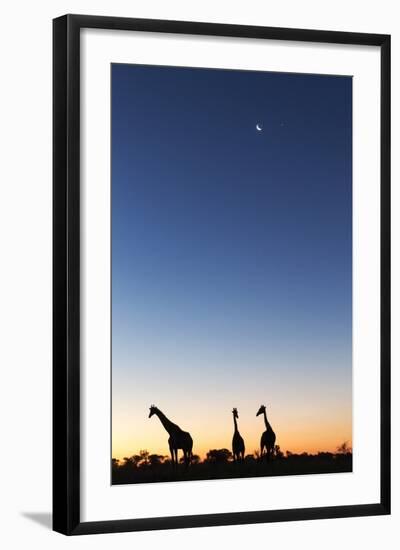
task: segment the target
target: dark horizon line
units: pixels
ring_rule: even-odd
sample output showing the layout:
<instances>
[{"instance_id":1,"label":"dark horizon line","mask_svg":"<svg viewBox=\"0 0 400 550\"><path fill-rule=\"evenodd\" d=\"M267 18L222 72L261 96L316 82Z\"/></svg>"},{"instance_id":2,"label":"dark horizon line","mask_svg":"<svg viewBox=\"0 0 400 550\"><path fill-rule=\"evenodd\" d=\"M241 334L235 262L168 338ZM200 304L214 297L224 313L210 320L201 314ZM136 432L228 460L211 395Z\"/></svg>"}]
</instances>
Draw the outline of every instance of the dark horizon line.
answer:
<instances>
[{"instance_id":1,"label":"dark horizon line","mask_svg":"<svg viewBox=\"0 0 400 550\"><path fill-rule=\"evenodd\" d=\"M291 450L282 451L278 444L278 451L273 451L280 453L278 458L288 458L292 456L298 457L301 456L318 456L322 454L335 456L352 455L353 451L352 447L342 450L338 447L335 451L320 450L312 453L307 451L295 452L289 451ZM120 458L112 457L112 460L118 462L135 457L140 457L143 452L147 453L147 458L154 456L167 460L171 460L168 454L164 455L147 451L147 449L141 449L138 453ZM207 460L207 454L217 451L228 451L230 454L229 458L232 458L233 454L229 449L224 447L220 448L209 449L202 460L203 461ZM248 457L259 458L259 451L253 451L255 452L245 454L245 458ZM194 452L192 456L199 457L201 460L201 456Z\"/></svg>"}]
</instances>

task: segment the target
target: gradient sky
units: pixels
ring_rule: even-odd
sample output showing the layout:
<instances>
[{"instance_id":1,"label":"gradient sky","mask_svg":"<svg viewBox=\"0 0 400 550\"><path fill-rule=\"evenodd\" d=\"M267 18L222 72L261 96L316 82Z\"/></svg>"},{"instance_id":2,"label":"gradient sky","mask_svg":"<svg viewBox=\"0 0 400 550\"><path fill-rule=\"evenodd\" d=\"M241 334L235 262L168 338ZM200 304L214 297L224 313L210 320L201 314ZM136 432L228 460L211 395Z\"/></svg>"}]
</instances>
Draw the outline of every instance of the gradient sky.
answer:
<instances>
[{"instance_id":1,"label":"gradient sky","mask_svg":"<svg viewBox=\"0 0 400 550\"><path fill-rule=\"evenodd\" d=\"M153 403L194 438L194 452L203 456L211 448L231 447L233 431L232 407L238 407L240 430L249 453L258 448L264 420L255 416L260 404L266 404L278 443L283 450L300 451L334 450L342 441L352 441L351 421L352 221L351 159L352 137L352 81L350 77L127 65L112 65L112 455L117 458L133 455L141 449L168 455L167 434L156 417L148 419L149 406ZM262 124L262 132L256 131L256 123Z\"/></svg>"}]
</instances>

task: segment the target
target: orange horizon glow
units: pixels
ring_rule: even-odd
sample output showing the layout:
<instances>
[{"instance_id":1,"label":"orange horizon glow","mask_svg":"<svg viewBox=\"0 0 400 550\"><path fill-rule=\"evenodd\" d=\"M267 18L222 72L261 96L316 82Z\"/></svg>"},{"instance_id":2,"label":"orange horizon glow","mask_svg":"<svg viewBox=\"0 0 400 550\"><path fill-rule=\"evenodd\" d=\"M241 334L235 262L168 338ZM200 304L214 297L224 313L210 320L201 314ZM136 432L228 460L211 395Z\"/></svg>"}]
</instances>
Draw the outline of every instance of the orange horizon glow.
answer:
<instances>
[{"instance_id":1,"label":"orange horizon glow","mask_svg":"<svg viewBox=\"0 0 400 550\"><path fill-rule=\"evenodd\" d=\"M149 406L154 403L169 419L183 430L190 433L193 439L193 453L203 458L210 449L231 449L234 429L232 407L239 409L238 428L245 442L246 454L252 454L259 449L261 436L265 429L263 416L255 416L261 404L266 404L268 419L276 435L276 443L284 453L288 450L294 453L334 452L345 441L352 447L352 394L351 369L340 372L336 362L321 362L321 375L319 376L298 358L291 361L290 368L278 362L259 371L253 377L249 369L244 376L242 370L216 370L205 380L202 368L171 370L167 378L153 364L147 367L124 369L121 374L113 372L112 427L112 457L120 460L146 450L151 454L169 456L168 435L157 416L149 417ZM164 398L157 400L153 398L158 395Z\"/></svg>"},{"instance_id":2,"label":"orange horizon glow","mask_svg":"<svg viewBox=\"0 0 400 550\"><path fill-rule=\"evenodd\" d=\"M329 411L321 409L317 412L314 407L307 408L299 414L292 417L277 408L277 413L268 413L268 419L276 434L276 443L284 454L288 451L298 454L305 452L312 454L320 452L336 452L337 448L345 442L352 448L352 434L351 411L348 407L344 407L329 419ZM150 453L169 457L168 435L157 417L143 418L140 424L141 431L132 430L132 424L127 420L114 412L112 457L119 460L137 454L143 449ZM209 450L225 448L232 451L233 422L232 415L225 411L214 418L214 422L203 423L201 417L188 416L182 422L165 411L169 419L191 434L194 442L193 453L204 459ZM239 414L239 430L245 441L246 455L259 451L260 437L265 429L263 416L256 417L255 412Z\"/></svg>"}]
</instances>

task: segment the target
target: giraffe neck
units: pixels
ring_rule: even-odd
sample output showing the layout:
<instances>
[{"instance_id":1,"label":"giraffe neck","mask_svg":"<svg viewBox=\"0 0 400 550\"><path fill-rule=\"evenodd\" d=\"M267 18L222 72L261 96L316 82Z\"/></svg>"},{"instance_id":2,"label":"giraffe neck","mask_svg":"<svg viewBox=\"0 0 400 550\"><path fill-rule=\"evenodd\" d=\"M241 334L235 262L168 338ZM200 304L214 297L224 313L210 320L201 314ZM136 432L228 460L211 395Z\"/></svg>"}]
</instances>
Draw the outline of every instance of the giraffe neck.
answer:
<instances>
[{"instance_id":1,"label":"giraffe neck","mask_svg":"<svg viewBox=\"0 0 400 550\"><path fill-rule=\"evenodd\" d=\"M266 428L267 429L271 429L271 427L269 423L267 417L265 409L264 412L264 420Z\"/></svg>"},{"instance_id":2,"label":"giraffe neck","mask_svg":"<svg viewBox=\"0 0 400 550\"><path fill-rule=\"evenodd\" d=\"M234 416L233 415L234 424L235 432L239 431L238 430L237 422L237 418Z\"/></svg>"},{"instance_id":3,"label":"giraffe neck","mask_svg":"<svg viewBox=\"0 0 400 550\"><path fill-rule=\"evenodd\" d=\"M171 435L171 434L176 432L177 428L177 426L170 421L160 410L156 410L158 411L156 413L160 421L167 432Z\"/></svg>"}]
</instances>

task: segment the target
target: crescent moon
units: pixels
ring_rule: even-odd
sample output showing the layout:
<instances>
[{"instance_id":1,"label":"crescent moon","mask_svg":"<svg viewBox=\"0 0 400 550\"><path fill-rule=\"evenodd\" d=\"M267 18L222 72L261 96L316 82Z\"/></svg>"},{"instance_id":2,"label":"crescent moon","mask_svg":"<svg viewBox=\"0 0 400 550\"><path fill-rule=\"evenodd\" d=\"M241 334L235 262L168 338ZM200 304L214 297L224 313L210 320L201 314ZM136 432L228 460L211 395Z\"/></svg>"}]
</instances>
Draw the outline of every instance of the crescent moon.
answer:
<instances>
[{"instance_id":1,"label":"crescent moon","mask_svg":"<svg viewBox=\"0 0 400 550\"><path fill-rule=\"evenodd\" d=\"M257 122L256 127L257 131L261 132L262 130L262 126L258 123Z\"/></svg>"}]
</instances>

